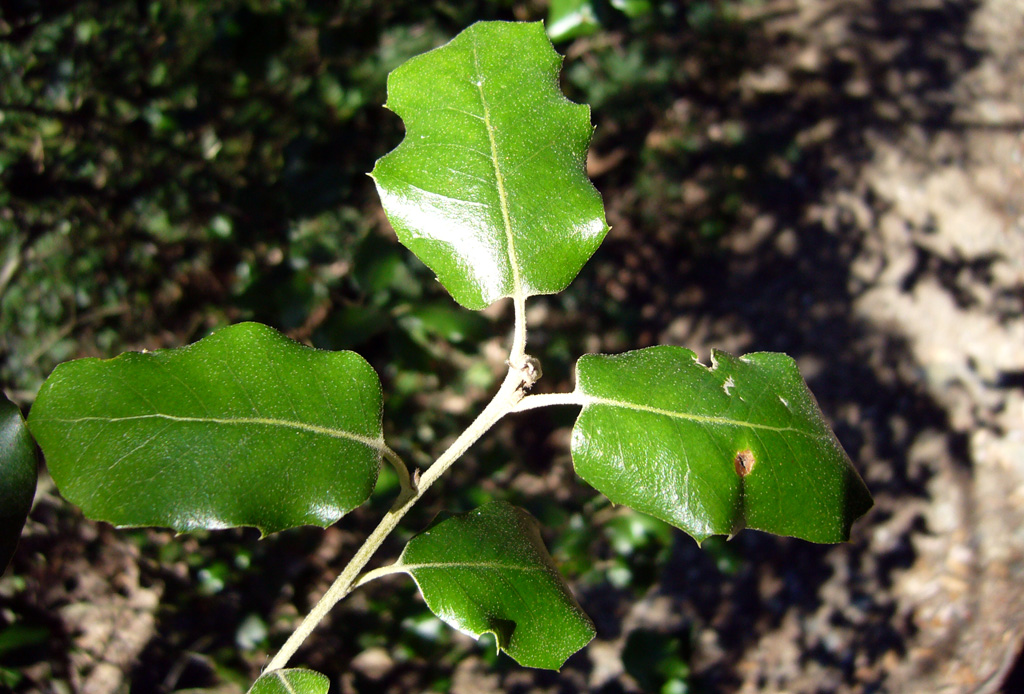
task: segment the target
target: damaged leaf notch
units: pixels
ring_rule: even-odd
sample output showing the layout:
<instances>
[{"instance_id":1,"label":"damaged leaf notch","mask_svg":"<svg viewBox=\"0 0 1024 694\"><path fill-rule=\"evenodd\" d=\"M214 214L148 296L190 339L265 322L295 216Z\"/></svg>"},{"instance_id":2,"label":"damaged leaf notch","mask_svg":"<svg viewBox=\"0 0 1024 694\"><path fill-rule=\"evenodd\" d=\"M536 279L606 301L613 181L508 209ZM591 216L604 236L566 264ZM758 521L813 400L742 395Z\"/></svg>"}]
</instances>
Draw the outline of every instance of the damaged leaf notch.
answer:
<instances>
[{"instance_id":1,"label":"damaged leaf notch","mask_svg":"<svg viewBox=\"0 0 1024 694\"><path fill-rule=\"evenodd\" d=\"M872 506L870 495L832 431L790 357L776 353L755 353L740 357L715 351L711 369L699 363L691 350L673 346L658 346L617 355L586 355L578 361L576 394L583 407L572 433L573 463L581 477L615 502L652 515L685 530L699 542L713 534L732 535L745 527L822 543L848 540L851 524Z\"/></svg>"}]
</instances>

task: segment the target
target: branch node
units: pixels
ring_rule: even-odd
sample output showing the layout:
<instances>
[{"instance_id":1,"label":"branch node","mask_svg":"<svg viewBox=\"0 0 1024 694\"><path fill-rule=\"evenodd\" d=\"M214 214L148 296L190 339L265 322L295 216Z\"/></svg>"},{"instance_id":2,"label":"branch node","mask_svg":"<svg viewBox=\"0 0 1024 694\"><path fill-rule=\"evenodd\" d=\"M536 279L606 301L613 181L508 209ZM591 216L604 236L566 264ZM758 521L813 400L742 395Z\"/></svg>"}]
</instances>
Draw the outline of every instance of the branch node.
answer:
<instances>
[{"instance_id":1,"label":"branch node","mask_svg":"<svg viewBox=\"0 0 1024 694\"><path fill-rule=\"evenodd\" d=\"M520 391L525 392L531 389L534 384L542 377L543 373L540 360L528 354L524 354L521 363L515 364L510 361L505 362L509 367L519 373L521 380L519 387Z\"/></svg>"}]
</instances>

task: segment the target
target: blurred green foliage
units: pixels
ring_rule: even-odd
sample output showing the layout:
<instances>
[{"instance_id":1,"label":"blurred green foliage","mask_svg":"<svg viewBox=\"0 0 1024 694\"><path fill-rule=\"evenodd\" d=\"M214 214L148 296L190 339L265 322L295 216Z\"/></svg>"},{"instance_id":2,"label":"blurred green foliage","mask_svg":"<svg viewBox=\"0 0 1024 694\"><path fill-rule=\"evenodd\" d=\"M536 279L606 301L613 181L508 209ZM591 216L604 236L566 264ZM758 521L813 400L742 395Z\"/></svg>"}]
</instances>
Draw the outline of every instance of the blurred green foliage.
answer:
<instances>
[{"instance_id":1,"label":"blurred green foliage","mask_svg":"<svg viewBox=\"0 0 1024 694\"><path fill-rule=\"evenodd\" d=\"M630 632L622 653L623 663L627 672L636 680L644 692L663 694L691 694L689 657L692 652L688 637L660 633L656 631L640 629Z\"/></svg>"},{"instance_id":2,"label":"blurred green foliage","mask_svg":"<svg viewBox=\"0 0 1024 694\"><path fill-rule=\"evenodd\" d=\"M222 2L15 3L0 23L0 254L0 352L4 358L0 378L26 401L55 363L83 352L109 354L160 331L172 331L175 342L193 339L226 322L252 317L288 331L297 329L325 302L342 307L340 323L316 332L325 347L349 347L371 336L387 316L389 293L418 299L424 276L413 281L396 250L376 259L375 268L353 272L353 257L373 255L379 223L366 213L373 196L364 174L399 137L399 122L382 110L387 72L409 57L437 45L470 21L508 11L506 2L425 5L417 2Z\"/></svg>"},{"instance_id":3,"label":"blurred green foliage","mask_svg":"<svg viewBox=\"0 0 1024 694\"><path fill-rule=\"evenodd\" d=\"M438 358L452 359L451 346L472 356L480 319L444 309L449 300L421 265L394 243L383 223L366 171L402 137L400 121L382 109L387 72L408 58L440 43L478 19L540 19L548 7L502 0L468 2L225 0L213 2L94 2L12 2L0 22L0 294L0 382L24 405L56 363L78 355L111 355L127 348L173 346L197 339L220 325L245 319L260 320L323 348L361 348L376 366L394 365L384 382L407 394L431 384ZM709 55L709 71L727 71L742 42L736 2L610 2L605 32L574 43L564 77L570 97L592 105L597 125L596 150L607 155L626 148L625 163L605 175L607 186L635 188L634 216L650 228L664 227L665 210L677 211L685 200L683 181L710 151L746 146L738 126L711 140L700 118L667 123L669 134L644 137L704 75L682 61L687 54ZM681 238L715 237L728 227L746 189L742 168L729 156L707 184L709 214L690 215ZM601 303L611 325L636 313L611 299ZM566 366L581 350L555 336L552 346ZM578 299L566 295L553 300L571 313Z\"/></svg>"},{"instance_id":4,"label":"blurred green foliage","mask_svg":"<svg viewBox=\"0 0 1024 694\"><path fill-rule=\"evenodd\" d=\"M633 19L645 17L651 13L654 5L651 0L551 0L547 21L547 29L552 41L558 42L595 34L603 27L613 27L625 23L626 18ZM674 12L674 2L658 2L659 12L670 13Z\"/></svg>"}]
</instances>

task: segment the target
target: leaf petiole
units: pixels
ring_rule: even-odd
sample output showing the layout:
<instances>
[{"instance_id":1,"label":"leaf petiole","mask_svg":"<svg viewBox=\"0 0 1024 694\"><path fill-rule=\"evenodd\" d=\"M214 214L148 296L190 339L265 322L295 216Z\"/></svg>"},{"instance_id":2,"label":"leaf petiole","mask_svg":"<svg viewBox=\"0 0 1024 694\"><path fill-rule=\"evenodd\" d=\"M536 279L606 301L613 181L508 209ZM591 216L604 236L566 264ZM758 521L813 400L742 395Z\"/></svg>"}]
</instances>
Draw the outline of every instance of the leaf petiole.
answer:
<instances>
[{"instance_id":1,"label":"leaf petiole","mask_svg":"<svg viewBox=\"0 0 1024 694\"><path fill-rule=\"evenodd\" d=\"M571 392L567 393L553 393L529 395L525 397L517 403L513 411L520 412L543 407L556 406L583 406L586 402L586 398L581 394L577 392Z\"/></svg>"},{"instance_id":2,"label":"leaf petiole","mask_svg":"<svg viewBox=\"0 0 1024 694\"><path fill-rule=\"evenodd\" d=\"M382 445L381 450L383 456L395 471L399 479L401 492L395 503L395 507L399 506L407 499L415 495L417 483L410 475L408 467L399 454L386 445Z\"/></svg>"},{"instance_id":3,"label":"leaf petiole","mask_svg":"<svg viewBox=\"0 0 1024 694\"><path fill-rule=\"evenodd\" d=\"M355 582L352 587L353 590L379 578L397 573L405 573L405 568L398 564L391 564L385 566L379 567L363 573Z\"/></svg>"}]
</instances>

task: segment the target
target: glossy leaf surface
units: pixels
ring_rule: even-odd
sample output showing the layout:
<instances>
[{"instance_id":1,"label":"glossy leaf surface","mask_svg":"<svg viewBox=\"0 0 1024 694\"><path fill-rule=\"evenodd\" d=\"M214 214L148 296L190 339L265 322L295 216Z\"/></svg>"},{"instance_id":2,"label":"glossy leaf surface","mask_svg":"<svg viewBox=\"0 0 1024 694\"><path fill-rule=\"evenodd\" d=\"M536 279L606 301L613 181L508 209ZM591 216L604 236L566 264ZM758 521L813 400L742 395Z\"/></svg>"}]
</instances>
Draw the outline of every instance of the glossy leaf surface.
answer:
<instances>
[{"instance_id":1,"label":"glossy leaf surface","mask_svg":"<svg viewBox=\"0 0 1024 694\"><path fill-rule=\"evenodd\" d=\"M873 504L868 491L826 422L791 357L776 353L757 353L738 358L715 351L711 369L699 363L692 351L667 345L612 356L586 355L577 364L578 392L585 403L572 433L572 459L579 475L615 502L648 513L682 529L700 541L712 534L732 534L747 527L818 542L839 542L849 538L850 525Z\"/></svg>"},{"instance_id":2,"label":"glossy leaf surface","mask_svg":"<svg viewBox=\"0 0 1024 694\"><path fill-rule=\"evenodd\" d=\"M487 632L495 634L499 647L523 666L558 670L568 657L586 645L595 636L594 627L573 597L543 544L536 521L523 510L503 502L492 502L467 513L446 518L410 540L396 566L411 575L417 583L430 610L446 623L476 638Z\"/></svg>"},{"instance_id":3,"label":"glossy leaf surface","mask_svg":"<svg viewBox=\"0 0 1024 694\"><path fill-rule=\"evenodd\" d=\"M34 442L26 426L19 409L0 392L0 574L5 570L13 554L33 501L37 479L37 465Z\"/></svg>"},{"instance_id":4,"label":"glossy leaf surface","mask_svg":"<svg viewBox=\"0 0 1024 694\"><path fill-rule=\"evenodd\" d=\"M585 158L592 131L588 106L570 103L557 88L560 62L540 23L480 22L465 30L448 44L408 61L389 75L387 107L403 118L407 132L402 144L378 161L372 173L385 211L400 240L436 273L441 282L461 305L480 310L500 298L553 293L565 289L608 232L601 198L585 175Z\"/></svg>"},{"instance_id":5,"label":"glossy leaf surface","mask_svg":"<svg viewBox=\"0 0 1024 694\"><path fill-rule=\"evenodd\" d=\"M327 694L330 686L330 681L325 675L311 670L297 668L274 670L263 674L251 687L248 694Z\"/></svg>"},{"instance_id":6,"label":"glossy leaf surface","mask_svg":"<svg viewBox=\"0 0 1024 694\"><path fill-rule=\"evenodd\" d=\"M52 476L62 494L92 518L124 526L158 525L180 530L252 525L268 533L303 524L327 526L369 498L378 474L382 447L380 383L374 370L353 352L326 352L303 346L264 325L248 323L228 327L188 347L144 353L127 353L110 360L84 359L59 365L41 389L28 423L40 444Z\"/></svg>"}]
</instances>

